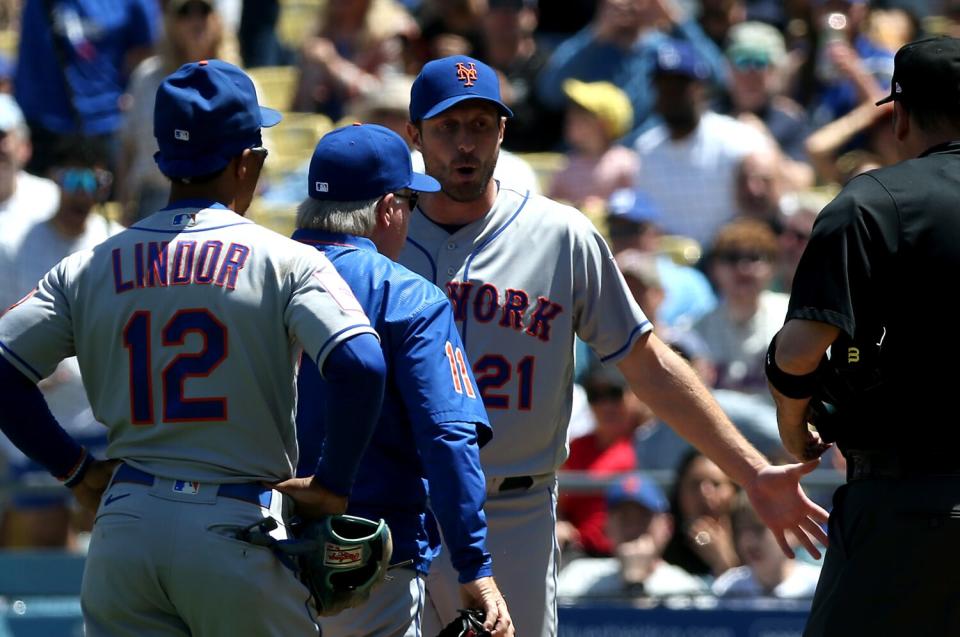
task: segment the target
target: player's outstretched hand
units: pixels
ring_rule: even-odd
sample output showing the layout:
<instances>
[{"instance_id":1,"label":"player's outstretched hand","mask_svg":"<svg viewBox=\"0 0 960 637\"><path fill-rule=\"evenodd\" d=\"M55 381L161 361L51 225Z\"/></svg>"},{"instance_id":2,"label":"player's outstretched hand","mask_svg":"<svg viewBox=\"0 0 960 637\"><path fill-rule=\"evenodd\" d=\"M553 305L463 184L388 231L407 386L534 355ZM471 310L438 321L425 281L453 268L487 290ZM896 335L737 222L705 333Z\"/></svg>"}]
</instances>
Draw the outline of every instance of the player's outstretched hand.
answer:
<instances>
[{"instance_id":1,"label":"player's outstretched hand","mask_svg":"<svg viewBox=\"0 0 960 637\"><path fill-rule=\"evenodd\" d=\"M120 462L119 460L94 460L87 469L81 482L70 489L83 509L95 512L99 506L101 497L109 483L115 468Z\"/></svg>"},{"instance_id":2,"label":"player's outstretched hand","mask_svg":"<svg viewBox=\"0 0 960 637\"><path fill-rule=\"evenodd\" d=\"M828 518L827 512L807 497L799 483L801 477L813 471L820 461L816 459L804 463L775 466L769 465L761 470L751 483L744 485L745 490L759 517L773 532L781 549L788 557L793 558L794 554L784 534L789 531L810 553L814 558L819 559L822 555L814 543L814 539L826 546L828 542L827 535L821 526Z\"/></svg>"},{"instance_id":3,"label":"player's outstretched hand","mask_svg":"<svg viewBox=\"0 0 960 637\"><path fill-rule=\"evenodd\" d=\"M292 497L296 505L296 512L301 516L308 519L315 519L330 515L342 514L346 512L348 501L347 497L339 495L330 491L314 481L312 477L305 477L301 478L293 478L269 486Z\"/></svg>"},{"instance_id":4,"label":"player's outstretched hand","mask_svg":"<svg viewBox=\"0 0 960 637\"><path fill-rule=\"evenodd\" d=\"M504 599L492 577L482 577L472 582L461 584L460 588L461 600L466 608L481 609L485 611L484 628L495 637L514 637L515 630Z\"/></svg>"}]
</instances>

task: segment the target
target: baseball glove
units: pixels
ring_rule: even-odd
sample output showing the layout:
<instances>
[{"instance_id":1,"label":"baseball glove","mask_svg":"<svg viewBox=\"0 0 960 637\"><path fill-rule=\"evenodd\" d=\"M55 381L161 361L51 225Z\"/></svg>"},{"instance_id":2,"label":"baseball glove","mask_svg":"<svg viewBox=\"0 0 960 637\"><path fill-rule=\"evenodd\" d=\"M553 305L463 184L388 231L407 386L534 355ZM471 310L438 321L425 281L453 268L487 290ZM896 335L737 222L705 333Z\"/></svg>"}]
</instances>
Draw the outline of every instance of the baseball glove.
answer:
<instances>
[{"instance_id":1,"label":"baseball glove","mask_svg":"<svg viewBox=\"0 0 960 637\"><path fill-rule=\"evenodd\" d=\"M319 616L331 616L349 608L358 606L368 599L372 590L383 581L389 566L393 548L390 530L384 520L375 521L350 515L334 515L289 526L295 538L287 540L277 540L269 536L263 522L238 534L239 538L253 543L270 547L284 563L292 567L310 592ZM273 519L265 518L268 526Z\"/></svg>"},{"instance_id":2,"label":"baseball glove","mask_svg":"<svg viewBox=\"0 0 960 637\"><path fill-rule=\"evenodd\" d=\"M484 628L483 623L485 616L484 611L475 609L460 609L458 617L445 626L436 637L490 637L490 632Z\"/></svg>"}]
</instances>

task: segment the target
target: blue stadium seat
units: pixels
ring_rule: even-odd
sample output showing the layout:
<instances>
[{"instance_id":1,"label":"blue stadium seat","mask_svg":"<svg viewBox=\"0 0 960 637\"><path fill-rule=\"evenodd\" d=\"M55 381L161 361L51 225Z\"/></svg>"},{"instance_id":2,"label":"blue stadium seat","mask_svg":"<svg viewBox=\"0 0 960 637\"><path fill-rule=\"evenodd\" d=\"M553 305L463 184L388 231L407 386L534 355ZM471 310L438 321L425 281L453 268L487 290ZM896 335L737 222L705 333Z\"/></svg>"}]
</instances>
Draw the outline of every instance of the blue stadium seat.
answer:
<instances>
[{"instance_id":1,"label":"blue stadium seat","mask_svg":"<svg viewBox=\"0 0 960 637\"><path fill-rule=\"evenodd\" d=\"M0 637L82 637L83 629L79 598L84 565L84 556L60 551L0 551Z\"/></svg>"}]
</instances>

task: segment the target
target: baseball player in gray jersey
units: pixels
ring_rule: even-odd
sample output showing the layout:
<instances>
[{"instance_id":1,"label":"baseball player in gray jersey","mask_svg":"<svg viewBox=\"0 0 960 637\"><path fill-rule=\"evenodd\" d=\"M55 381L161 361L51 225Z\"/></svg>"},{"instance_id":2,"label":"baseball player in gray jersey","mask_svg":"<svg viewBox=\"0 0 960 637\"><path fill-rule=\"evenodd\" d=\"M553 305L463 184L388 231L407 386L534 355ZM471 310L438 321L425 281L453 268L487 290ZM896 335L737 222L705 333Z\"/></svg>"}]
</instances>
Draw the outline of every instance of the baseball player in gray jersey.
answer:
<instances>
[{"instance_id":1,"label":"baseball player in gray jersey","mask_svg":"<svg viewBox=\"0 0 960 637\"><path fill-rule=\"evenodd\" d=\"M186 65L164 80L157 93L155 131L159 144L158 165L173 182L170 205L96 247L67 257L45 275L33 292L0 317L0 428L19 448L65 482L85 507L98 508L85 569L81 598L87 635L189 636L318 635L308 590L269 548L237 540L237 531L274 518L274 537L283 540L294 505L303 516L342 513L364 448L379 414L386 370L376 334L349 288L322 253L257 226L241 216L250 203L265 157L259 129L279 122L279 113L258 106L252 81L233 65L213 60ZM50 373L62 358L76 354L95 417L110 428L107 460L96 460L61 429L47 409L35 383ZM329 422L349 425L329 428L314 476L293 478L298 459L295 425L296 374L301 352L312 358L339 398L329 406Z\"/></svg>"},{"instance_id":2,"label":"baseball player in gray jersey","mask_svg":"<svg viewBox=\"0 0 960 637\"><path fill-rule=\"evenodd\" d=\"M688 440L704 451L742 486L786 553L791 554L786 535L792 535L818 557L813 538L826 541L820 525L828 514L808 499L798 484L802 475L814 469L816 462L774 467L740 435L687 365L651 331L651 325L632 298L603 239L580 212L545 198L505 187L492 178L510 110L501 101L496 73L482 62L462 55L428 62L417 77L411 92L409 135L424 157L426 172L441 183L441 192L424 196L411 221L408 241L399 261L447 290L495 435L480 454L487 480L488 547L498 568L498 578L519 636L548 636L557 634L555 588L558 551L555 539L556 470L566 458L566 432L571 408L574 335L588 343L603 361L617 364L637 395ZM441 626L456 614L455 578L447 563L442 559L432 570L426 587Z\"/></svg>"}]
</instances>

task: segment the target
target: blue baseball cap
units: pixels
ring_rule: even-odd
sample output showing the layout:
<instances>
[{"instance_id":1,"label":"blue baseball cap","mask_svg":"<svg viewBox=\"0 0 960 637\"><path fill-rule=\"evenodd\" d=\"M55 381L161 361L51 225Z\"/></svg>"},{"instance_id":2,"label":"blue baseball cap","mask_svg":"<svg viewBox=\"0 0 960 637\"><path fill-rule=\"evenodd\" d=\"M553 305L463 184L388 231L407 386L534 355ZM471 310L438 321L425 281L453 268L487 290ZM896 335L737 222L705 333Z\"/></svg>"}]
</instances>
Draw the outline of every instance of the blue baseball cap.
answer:
<instances>
[{"instance_id":1,"label":"blue baseball cap","mask_svg":"<svg viewBox=\"0 0 960 637\"><path fill-rule=\"evenodd\" d=\"M308 171L308 195L313 199L335 201L360 201L373 199L404 188L421 192L438 192L442 187L433 177L413 171L409 148L398 134L383 126L372 124L355 124L333 130L322 137L315 148Z\"/></svg>"},{"instance_id":2,"label":"blue baseball cap","mask_svg":"<svg viewBox=\"0 0 960 637\"><path fill-rule=\"evenodd\" d=\"M669 502L659 485L651 478L641 472L632 472L620 478L611 486L607 489L606 496L608 506L612 507L623 503L633 503L638 504L656 513L663 513L669 511Z\"/></svg>"},{"instance_id":3,"label":"blue baseball cap","mask_svg":"<svg viewBox=\"0 0 960 637\"><path fill-rule=\"evenodd\" d=\"M231 159L246 149L262 144L260 129L276 125L281 119L280 112L259 105L255 88L250 78L239 68L224 61L213 59L186 64L164 79L157 91L154 118L154 133L160 150L154 156L161 172L170 177L183 178L211 174L223 169Z\"/></svg>"},{"instance_id":4,"label":"blue baseball cap","mask_svg":"<svg viewBox=\"0 0 960 637\"><path fill-rule=\"evenodd\" d=\"M617 218L636 223L656 223L660 221L662 215L653 200L643 193L630 188L622 188L613 192L607 202L607 215L611 218Z\"/></svg>"},{"instance_id":5,"label":"blue baseball cap","mask_svg":"<svg viewBox=\"0 0 960 637\"><path fill-rule=\"evenodd\" d=\"M693 47L685 41L669 38L657 47L655 68L657 74L666 74L683 76L695 80L706 80L710 75L710 70L706 63L702 60Z\"/></svg>"},{"instance_id":6,"label":"blue baseball cap","mask_svg":"<svg viewBox=\"0 0 960 637\"><path fill-rule=\"evenodd\" d=\"M414 82L411 92L409 112L411 121L415 122L435 116L464 100L478 99L494 103L506 117L512 117L513 113L501 100L499 79L495 71L483 62L467 56L459 55L434 60L425 64Z\"/></svg>"}]
</instances>

